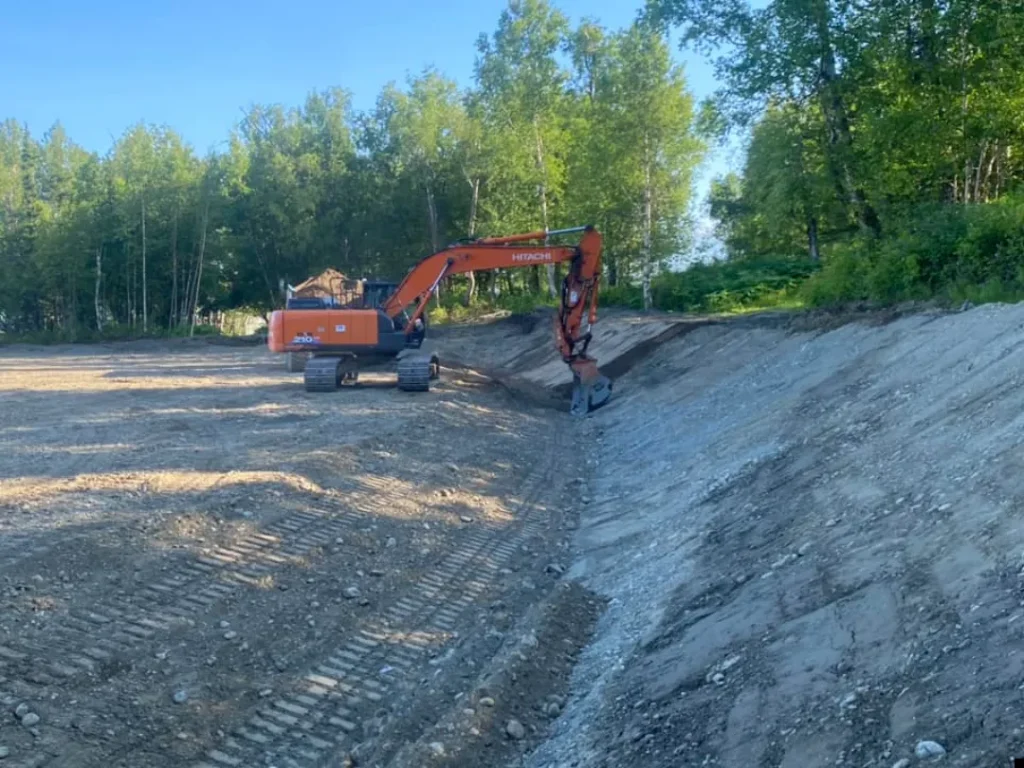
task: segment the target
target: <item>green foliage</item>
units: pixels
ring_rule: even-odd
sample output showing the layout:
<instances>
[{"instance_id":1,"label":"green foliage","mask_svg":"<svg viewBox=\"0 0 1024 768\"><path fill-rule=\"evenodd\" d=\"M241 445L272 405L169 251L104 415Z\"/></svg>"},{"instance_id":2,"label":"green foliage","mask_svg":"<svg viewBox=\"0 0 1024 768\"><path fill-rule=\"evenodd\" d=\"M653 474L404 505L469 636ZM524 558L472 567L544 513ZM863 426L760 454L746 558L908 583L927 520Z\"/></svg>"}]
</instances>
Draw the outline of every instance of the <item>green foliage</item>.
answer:
<instances>
[{"instance_id":1,"label":"green foliage","mask_svg":"<svg viewBox=\"0 0 1024 768\"><path fill-rule=\"evenodd\" d=\"M222 335L217 326L209 324L199 324L193 330L188 327L154 328L144 331L139 327L133 327L129 325L108 325L101 331L86 327L58 329L59 328L0 334L0 345L26 344L39 345L94 343L151 339L161 339L203 337L216 337Z\"/></svg>"},{"instance_id":2,"label":"green foliage","mask_svg":"<svg viewBox=\"0 0 1024 768\"><path fill-rule=\"evenodd\" d=\"M428 322L433 323L458 323L503 311L515 315L525 315L543 307L554 308L557 304L546 291L536 291L502 295L497 297L478 295L469 306L457 297L451 296L438 305L432 305L428 312Z\"/></svg>"},{"instance_id":3,"label":"green foliage","mask_svg":"<svg viewBox=\"0 0 1024 768\"><path fill-rule=\"evenodd\" d=\"M816 264L805 259L762 257L757 259L729 261L695 265L682 272L663 273L652 281L653 308L665 311L705 313L729 313L776 307L795 308L802 304L799 294L800 286L819 268ZM641 309L644 303L640 287L636 285L619 285L601 290L601 301L603 305Z\"/></svg>"},{"instance_id":4,"label":"green foliage","mask_svg":"<svg viewBox=\"0 0 1024 768\"><path fill-rule=\"evenodd\" d=\"M820 273L811 278L803 288L803 295L808 304L819 306L841 302L866 300L883 303L936 298L952 301L1014 301L1024 294L1024 197L1010 196L996 203L961 206L930 204L911 210L892 234L878 241L862 241L840 247L828 256Z\"/></svg>"},{"instance_id":5,"label":"green foliage","mask_svg":"<svg viewBox=\"0 0 1024 768\"><path fill-rule=\"evenodd\" d=\"M694 133L694 108L682 71L672 63L664 36L646 25L608 32L591 19L576 29L546 0L510 0L493 33L480 39L475 81L467 92L429 68L403 86L387 85L369 111L354 111L349 94L338 88L310 94L301 106L255 105L247 110L221 150L202 158L169 127L132 125L103 157L76 146L58 125L38 140L13 120L0 124L0 330L10 335L45 333L57 338L85 338L94 333L174 331L191 334L197 316L242 306L262 312L282 304L284 288L332 266L350 277L399 279L426 253L462 238L595 223L604 233L608 271L625 279L655 272L686 244L692 176L703 150ZM491 303L524 310L542 291L540 268L477 275L479 293L500 297ZM447 315L469 289L460 281L459 291L444 296ZM547 302L558 292L555 270L547 270Z\"/></svg>"},{"instance_id":6,"label":"green foliage","mask_svg":"<svg viewBox=\"0 0 1024 768\"><path fill-rule=\"evenodd\" d=\"M773 306L787 303L797 287L815 271L816 266L808 260L764 257L759 259L730 261L696 265L682 272L662 274L655 282L653 289L655 307L667 310L703 312L726 312L745 307Z\"/></svg>"},{"instance_id":7,"label":"green foliage","mask_svg":"<svg viewBox=\"0 0 1024 768\"><path fill-rule=\"evenodd\" d=\"M647 18L680 29L684 43L712 53L723 87L708 108L734 128L751 129L743 175L718 179L712 187L711 208L732 256L802 252L825 255L825 267L801 292L808 302L818 305L847 300L896 301L921 298L1012 297L1020 291L1021 204L1014 194L1024 180L1024 68L1019 40L1024 32L1024 5L993 0L865 0L856 4L839 0L648 0Z\"/></svg>"}]
</instances>

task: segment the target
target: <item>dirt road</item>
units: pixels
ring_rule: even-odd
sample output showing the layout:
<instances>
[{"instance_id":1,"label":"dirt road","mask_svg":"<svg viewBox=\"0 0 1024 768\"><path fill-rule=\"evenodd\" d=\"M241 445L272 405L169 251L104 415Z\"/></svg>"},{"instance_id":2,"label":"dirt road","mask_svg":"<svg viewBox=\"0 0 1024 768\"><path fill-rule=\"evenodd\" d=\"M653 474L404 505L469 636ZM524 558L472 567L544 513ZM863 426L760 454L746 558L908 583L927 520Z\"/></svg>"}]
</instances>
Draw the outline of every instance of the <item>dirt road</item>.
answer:
<instances>
[{"instance_id":1,"label":"dirt road","mask_svg":"<svg viewBox=\"0 0 1024 768\"><path fill-rule=\"evenodd\" d=\"M568 433L553 426L561 414L522 405L482 378L450 372L438 390L419 396L398 392L384 374L364 376L361 386L331 396L306 394L298 377L260 350L183 344L133 343L100 348L7 351L0 359L0 766L11 767L312 766L446 760L452 764L485 765L529 744L546 697L564 694L573 651L585 641L599 604L580 588L557 590L575 511L565 500L579 474ZM503 678L503 661L522 636L574 618L554 657L535 644L513 662L555 670L528 691ZM530 731L517 741L502 734L512 717ZM451 712L458 718L450 733L437 725ZM515 629L527 606L538 606L526 625ZM478 688L486 668L492 690ZM418 742L435 725L443 731Z\"/></svg>"}]
</instances>

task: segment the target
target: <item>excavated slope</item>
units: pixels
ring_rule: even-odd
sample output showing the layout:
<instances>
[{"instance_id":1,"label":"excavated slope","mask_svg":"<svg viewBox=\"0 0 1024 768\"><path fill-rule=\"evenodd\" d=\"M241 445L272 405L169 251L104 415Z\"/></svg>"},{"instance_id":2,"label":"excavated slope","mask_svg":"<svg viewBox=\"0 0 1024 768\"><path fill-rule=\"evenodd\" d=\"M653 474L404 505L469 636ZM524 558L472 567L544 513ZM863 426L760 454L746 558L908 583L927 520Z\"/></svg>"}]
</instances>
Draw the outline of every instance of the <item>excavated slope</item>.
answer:
<instances>
[{"instance_id":1,"label":"excavated slope","mask_svg":"<svg viewBox=\"0 0 1024 768\"><path fill-rule=\"evenodd\" d=\"M1024 526L1020 508L1024 395L1020 387L1024 307L989 306L962 313L913 315L888 323L851 323L829 332L790 332L774 319L691 325L665 342L671 318L633 322L623 315L606 321L616 340L632 328L632 343L661 336L663 344L621 364L614 402L576 427L575 445L589 458L575 566L567 574L611 601L574 675L574 695L548 742L523 763L532 766L893 766L942 747L951 765L999 765L1024 752L1022 678L1024 671ZM504 370L551 384L540 336L504 325L475 334L477 356L498 348ZM513 355L502 343L518 335L533 338L534 359L523 339Z\"/></svg>"}]
</instances>

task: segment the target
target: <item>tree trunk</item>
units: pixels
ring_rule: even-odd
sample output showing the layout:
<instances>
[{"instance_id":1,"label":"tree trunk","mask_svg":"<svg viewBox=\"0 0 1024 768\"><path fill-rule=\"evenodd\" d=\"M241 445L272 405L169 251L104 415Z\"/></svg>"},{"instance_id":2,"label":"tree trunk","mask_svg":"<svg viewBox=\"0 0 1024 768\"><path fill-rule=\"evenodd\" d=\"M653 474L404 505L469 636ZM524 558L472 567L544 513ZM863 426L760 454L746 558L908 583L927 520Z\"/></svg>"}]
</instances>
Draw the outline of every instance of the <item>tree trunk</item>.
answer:
<instances>
[{"instance_id":1,"label":"tree trunk","mask_svg":"<svg viewBox=\"0 0 1024 768\"><path fill-rule=\"evenodd\" d=\"M651 310L653 304L652 291L653 256L652 252L653 238L652 234L653 222L653 202L652 179L650 150L648 146L645 152L645 169L643 240L642 292L643 296L643 307L645 311Z\"/></svg>"},{"instance_id":2,"label":"tree trunk","mask_svg":"<svg viewBox=\"0 0 1024 768\"><path fill-rule=\"evenodd\" d=\"M881 233L881 223L875 210L857 184L851 168L851 156L853 145L852 135L847 108L838 87L835 54L831 40L827 5L823 4L817 14L817 25L822 52L819 64L819 77L821 81L820 100L828 134L826 162L834 184L841 193L841 197L853 205L859 222L864 229L877 238Z\"/></svg>"},{"instance_id":3,"label":"tree trunk","mask_svg":"<svg viewBox=\"0 0 1024 768\"><path fill-rule=\"evenodd\" d=\"M808 219L807 231L808 237L809 253L811 260L817 262L820 258L818 235L818 223L816 218L812 216Z\"/></svg>"},{"instance_id":4,"label":"tree trunk","mask_svg":"<svg viewBox=\"0 0 1024 768\"><path fill-rule=\"evenodd\" d=\"M477 212L479 197L480 179L475 179L470 183L472 195L471 195L468 228L468 237L471 239L475 237ZM467 307L471 306L476 292L476 279L474 271L467 272L468 286L465 301Z\"/></svg>"},{"instance_id":5,"label":"tree trunk","mask_svg":"<svg viewBox=\"0 0 1024 768\"><path fill-rule=\"evenodd\" d=\"M170 307L168 321L168 327L172 328L176 326L178 283L177 233L178 229L178 212L175 208L172 224L171 240L172 270L172 283L170 301Z\"/></svg>"},{"instance_id":6,"label":"tree trunk","mask_svg":"<svg viewBox=\"0 0 1024 768\"><path fill-rule=\"evenodd\" d=\"M204 209L198 259L198 263L196 274L195 288L193 292L193 302L191 314L190 336L194 335L196 312L201 281L207 233L209 203L207 203Z\"/></svg>"},{"instance_id":7,"label":"tree trunk","mask_svg":"<svg viewBox=\"0 0 1024 768\"><path fill-rule=\"evenodd\" d=\"M549 228L549 222L547 198L547 187L546 183L547 177L542 137L540 133L538 116L534 116L533 124L535 136L536 158L537 167L541 177L539 192L543 227L546 232ZM555 279L554 264L546 264L546 274L549 297L554 298L557 294Z\"/></svg>"},{"instance_id":8,"label":"tree trunk","mask_svg":"<svg viewBox=\"0 0 1024 768\"><path fill-rule=\"evenodd\" d=\"M102 270L102 246L98 246L96 250L96 269L94 287L94 302L97 332L102 332L103 328L101 306L100 298L101 294Z\"/></svg>"},{"instance_id":9,"label":"tree trunk","mask_svg":"<svg viewBox=\"0 0 1024 768\"><path fill-rule=\"evenodd\" d=\"M142 252L142 299L143 321L143 332L146 333L148 329L147 279L147 263L146 240L146 212L145 199L143 197L141 207Z\"/></svg>"},{"instance_id":10,"label":"tree trunk","mask_svg":"<svg viewBox=\"0 0 1024 768\"><path fill-rule=\"evenodd\" d=\"M431 240L432 252L437 253L440 249L438 226L438 218L434 194L431 182L428 181L425 187L429 221L429 225Z\"/></svg>"},{"instance_id":11,"label":"tree trunk","mask_svg":"<svg viewBox=\"0 0 1024 768\"><path fill-rule=\"evenodd\" d=\"M126 250L125 261L125 290L128 295L128 324L129 328L135 328L135 298L138 294L135 290L135 260L128 257L127 254L132 252Z\"/></svg>"},{"instance_id":12,"label":"tree trunk","mask_svg":"<svg viewBox=\"0 0 1024 768\"><path fill-rule=\"evenodd\" d=\"M989 194L991 187L991 180L1001 149L997 141L995 148L991 153L987 167L981 185L984 191L983 202L988 202L994 197Z\"/></svg>"},{"instance_id":13,"label":"tree trunk","mask_svg":"<svg viewBox=\"0 0 1024 768\"><path fill-rule=\"evenodd\" d=\"M983 172L987 155L989 142L984 140L981 147L981 151L975 173L973 198L975 202L981 202L981 195L983 176Z\"/></svg>"}]
</instances>

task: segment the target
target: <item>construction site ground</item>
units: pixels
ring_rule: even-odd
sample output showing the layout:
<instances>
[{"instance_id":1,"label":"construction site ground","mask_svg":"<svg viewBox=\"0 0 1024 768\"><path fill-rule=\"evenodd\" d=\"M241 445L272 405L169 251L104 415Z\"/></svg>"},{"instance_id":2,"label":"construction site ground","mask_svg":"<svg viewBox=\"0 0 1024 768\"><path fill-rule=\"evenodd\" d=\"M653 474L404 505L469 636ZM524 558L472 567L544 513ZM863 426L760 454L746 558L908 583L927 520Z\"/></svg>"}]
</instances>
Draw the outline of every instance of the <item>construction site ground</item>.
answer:
<instances>
[{"instance_id":1,"label":"construction site ground","mask_svg":"<svg viewBox=\"0 0 1024 768\"><path fill-rule=\"evenodd\" d=\"M1023 307L991 306L953 313L928 310L712 320L611 313L596 326L593 351L616 382L612 403L579 422L567 415L568 373L554 353L545 314L440 330L429 341L448 367L431 393L401 393L384 367L336 393L311 393L262 347L185 340L57 347L9 347L0 351L0 768L325 768L329 766L579 768L642 766L998 766L1024 754L1024 483Z\"/></svg>"}]
</instances>

